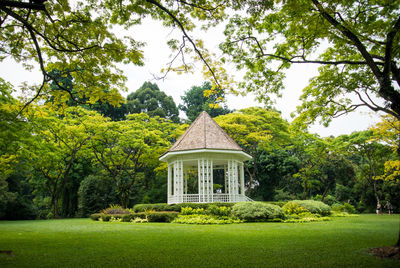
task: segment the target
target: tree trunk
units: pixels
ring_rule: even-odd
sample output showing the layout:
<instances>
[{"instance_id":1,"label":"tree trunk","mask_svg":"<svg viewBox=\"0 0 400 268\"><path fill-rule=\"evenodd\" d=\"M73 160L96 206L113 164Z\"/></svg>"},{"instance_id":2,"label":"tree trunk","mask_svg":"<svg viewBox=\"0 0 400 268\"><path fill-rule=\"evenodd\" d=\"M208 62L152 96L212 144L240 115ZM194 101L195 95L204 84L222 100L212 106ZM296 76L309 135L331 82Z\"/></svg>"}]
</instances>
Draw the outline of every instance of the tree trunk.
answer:
<instances>
[{"instance_id":1,"label":"tree trunk","mask_svg":"<svg viewBox=\"0 0 400 268\"><path fill-rule=\"evenodd\" d=\"M59 217L58 212L58 198L55 196L53 196L52 200L53 210L54 218L58 218Z\"/></svg>"},{"instance_id":2,"label":"tree trunk","mask_svg":"<svg viewBox=\"0 0 400 268\"><path fill-rule=\"evenodd\" d=\"M326 197L327 193L331 186L331 183L329 183L325 189L321 198L322 203L323 202L325 197Z\"/></svg>"}]
</instances>

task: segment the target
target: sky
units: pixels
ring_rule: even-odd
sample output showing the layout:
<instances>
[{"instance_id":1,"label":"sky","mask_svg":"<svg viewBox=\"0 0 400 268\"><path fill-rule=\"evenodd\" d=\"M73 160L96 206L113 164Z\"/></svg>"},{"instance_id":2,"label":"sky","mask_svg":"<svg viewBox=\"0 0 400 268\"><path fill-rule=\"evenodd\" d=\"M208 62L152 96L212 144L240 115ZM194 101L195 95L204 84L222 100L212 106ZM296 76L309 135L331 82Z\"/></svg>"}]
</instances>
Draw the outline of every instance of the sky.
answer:
<instances>
[{"instance_id":1,"label":"sky","mask_svg":"<svg viewBox=\"0 0 400 268\"><path fill-rule=\"evenodd\" d=\"M199 86L205 81L200 72L202 65L196 64L193 74L186 74L178 75L171 72L164 80L156 80L154 76L160 76L160 70L165 67L170 60L171 52L166 44L166 40L172 38L181 38L181 33L177 30L172 31L163 27L161 23L148 20L144 20L142 24L126 32L122 30L116 30L122 35L134 33L135 40L146 42L144 49L144 66L124 65L119 66L128 78L127 83L128 92L121 92L125 97L130 93L138 89L144 82L149 81L157 84L161 90L172 97L177 105L182 103L181 96L193 86ZM299 99L303 88L307 85L310 78L317 74L317 65L298 65L293 67L286 73L285 87L281 98L276 99L275 108L282 112L282 117L290 122L292 119L290 115L300 103ZM368 110L363 109L333 120L328 128L316 123L310 127L310 132L318 134L323 137L332 135L336 136L366 129L379 121L378 116ZM23 66L7 59L0 63L0 76L11 83L16 89L23 82L40 83L42 78L37 68L30 71L23 70ZM219 42L223 40L223 25L205 33L200 31L193 32L193 37L203 39L207 48L216 53L216 57L220 57L221 53L218 48ZM235 96L228 93L227 98L228 108L237 110L249 107L263 105L255 101L253 95L241 96ZM236 79L240 79L241 75L235 69L233 65L226 65L227 71ZM182 111L180 117L184 117Z\"/></svg>"}]
</instances>

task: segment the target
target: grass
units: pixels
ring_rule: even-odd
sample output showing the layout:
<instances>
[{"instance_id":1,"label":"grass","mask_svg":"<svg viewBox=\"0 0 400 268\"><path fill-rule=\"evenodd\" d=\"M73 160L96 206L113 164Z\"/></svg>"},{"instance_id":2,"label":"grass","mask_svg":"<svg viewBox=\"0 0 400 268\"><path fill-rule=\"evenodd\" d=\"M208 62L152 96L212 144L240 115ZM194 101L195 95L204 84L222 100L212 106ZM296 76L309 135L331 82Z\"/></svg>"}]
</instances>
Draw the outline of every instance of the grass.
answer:
<instances>
[{"instance_id":1,"label":"grass","mask_svg":"<svg viewBox=\"0 0 400 268\"><path fill-rule=\"evenodd\" d=\"M13 250L15 257L0 254L0 267L7 267L320 267L400 267L400 261L377 258L368 254L367 249L394 244L398 234L399 216L378 215L360 215L360 217L337 218L329 222L301 223L253 223L222 225L187 225L160 223L139 224L98 222L87 219L71 219L39 221L0 221L0 250Z\"/></svg>"}]
</instances>

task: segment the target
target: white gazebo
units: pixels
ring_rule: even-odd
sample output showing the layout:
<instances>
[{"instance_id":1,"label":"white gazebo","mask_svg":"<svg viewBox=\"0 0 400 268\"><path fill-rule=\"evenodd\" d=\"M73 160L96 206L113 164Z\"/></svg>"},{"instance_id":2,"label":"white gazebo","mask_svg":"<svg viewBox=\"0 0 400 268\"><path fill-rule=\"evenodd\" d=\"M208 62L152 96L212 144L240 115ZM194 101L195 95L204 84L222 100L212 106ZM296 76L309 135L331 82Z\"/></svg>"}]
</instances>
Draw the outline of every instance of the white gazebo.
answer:
<instances>
[{"instance_id":1,"label":"white gazebo","mask_svg":"<svg viewBox=\"0 0 400 268\"><path fill-rule=\"evenodd\" d=\"M160 157L160 160L168 163L168 204L181 203L200 203L253 201L245 196L244 175L244 169L243 162L252 159L250 155L244 152L240 146L205 112L202 112L186 131L165 154Z\"/></svg>"}]
</instances>

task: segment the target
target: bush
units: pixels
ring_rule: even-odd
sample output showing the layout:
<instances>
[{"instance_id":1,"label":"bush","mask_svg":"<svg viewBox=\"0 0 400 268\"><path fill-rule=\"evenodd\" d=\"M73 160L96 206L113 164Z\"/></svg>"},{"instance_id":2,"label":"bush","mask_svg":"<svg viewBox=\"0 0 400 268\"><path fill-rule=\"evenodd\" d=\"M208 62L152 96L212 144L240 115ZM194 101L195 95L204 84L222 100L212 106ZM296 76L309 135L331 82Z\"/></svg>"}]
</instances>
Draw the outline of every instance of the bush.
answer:
<instances>
[{"instance_id":1,"label":"bush","mask_svg":"<svg viewBox=\"0 0 400 268\"><path fill-rule=\"evenodd\" d=\"M285 214L290 215L297 214L295 215L308 211L305 208L294 202L290 201L286 203L282 208L283 209Z\"/></svg>"},{"instance_id":2,"label":"bush","mask_svg":"<svg viewBox=\"0 0 400 268\"><path fill-rule=\"evenodd\" d=\"M200 215L194 214L192 215L180 215L172 221L173 223L190 224L227 224L238 223L242 222L241 220L224 216L219 217L210 215Z\"/></svg>"},{"instance_id":3,"label":"bush","mask_svg":"<svg viewBox=\"0 0 400 268\"><path fill-rule=\"evenodd\" d=\"M182 207L181 210L181 214L184 215L189 215L200 214L204 214L204 209L202 208L194 209L191 207Z\"/></svg>"},{"instance_id":4,"label":"bush","mask_svg":"<svg viewBox=\"0 0 400 268\"><path fill-rule=\"evenodd\" d=\"M270 219L280 218L284 218L284 211L279 206L265 203L261 202L241 202L235 204L232 209L232 214L242 220L249 221L264 221Z\"/></svg>"},{"instance_id":5,"label":"bush","mask_svg":"<svg viewBox=\"0 0 400 268\"><path fill-rule=\"evenodd\" d=\"M312 197L312 200L319 201L320 201L330 206L333 204L339 202L336 199L336 197L331 195L326 195L323 201L321 201L322 197L322 195L317 194L316 196Z\"/></svg>"},{"instance_id":6,"label":"bush","mask_svg":"<svg viewBox=\"0 0 400 268\"><path fill-rule=\"evenodd\" d=\"M352 214L356 213L356 210L354 206L348 203L341 204L337 203L333 205L332 206L332 210L338 212L346 212Z\"/></svg>"},{"instance_id":7,"label":"bush","mask_svg":"<svg viewBox=\"0 0 400 268\"><path fill-rule=\"evenodd\" d=\"M169 212L165 211L163 212L156 212L150 213L147 217L148 222L170 222L174 220L179 214L178 212L170 211Z\"/></svg>"},{"instance_id":8,"label":"bush","mask_svg":"<svg viewBox=\"0 0 400 268\"><path fill-rule=\"evenodd\" d=\"M320 201L308 200L294 200L290 202L292 202L295 203L304 208L308 211L314 214L319 214L323 216L327 216L330 214L331 210L330 206L327 205Z\"/></svg>"},{"instance_id":9,"label":"bush","mask_svg":"<svg viewBox=\"0 0 400 268\"><path fill-rule=\"evenodd\" d=\"M147 210L164 211L173 211L180 212L182 207L190 207L194 209L199 209L201 208L205 210L210 206L215 206L219 207L223 206L227 207L231 207L235 204L233 203L187 203L171 204L169 205L165 203L161 203L157 204L137 204L133 207L133 211L136 212L143 212Z\"/></svg>"},{"instance_id":10,"label":"bush","mask_svg":"<svg viewBox=\"0 0 400 268\"><path fill-rule=\"evenodd\" d=\"M112 204L107 208L103 210L102 211L103 214L129 214L133 212L128 209L125 209L121 206L120 205L116 205Z\"/></svg>"},{"instance_id":11,"label":"bush","mask_svg":"<svg viewBox=\"0 0 400 268\"><path fill-rule=\"evenodd\" d=\"M103 215L100 213L94 213L96 214L91 214L90 217L91 219L96 221L100 219L99 218Z\"/></svg>"},{"instance_id":12,"label":"bush","mask_svg":"<svg viewBox=\"0 0 400 268\"><path fill-rule=\"evenodd\" d=\"M265 202L262 202L268 204L276 205L280 207L282 207L288 202L286 201L269 201Z\"/></svg>"},{"instance_id":13,"label":"bush","mask_svg":"<svg viewBox=\"0 0 400 268\"><path fill-rule=\"evenodd\" d=\"M174 209L172 206L165 203L158 203L154 204L138 204L133 207L133 211L136 212L141 212L153 210L156 211L174 211Z\"/></svg>"},{"instance_id":14,"label":"bush","mask_svg":"<svg viewBox=\"0 0 400 268\"><path fill-rule=\"evenodd\" d=\"M108 178L101 177L92 175L90 175L81 181L78 193L78 215L82 217L86 217L91 214L100 211L105 208L110 204L116 202L117 198L114 188L113 182Z\"/></svg>"},{"instance_id":15,"label":"bush","mask_svg":"<svg viewBox=\"0 0 400 268\"><path fill-rule=\"evenodd\" d=\"M220 207L215 205L211 205L206 209L205 214L209 215L222 216L227 216L227 217L231 215L231 207L221 206Z\"/></svg>"}]
</instances>

